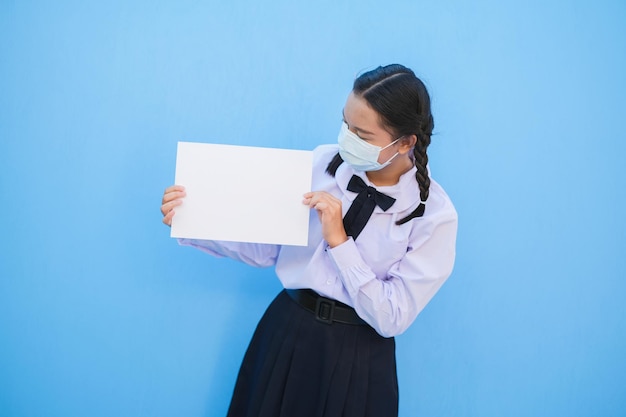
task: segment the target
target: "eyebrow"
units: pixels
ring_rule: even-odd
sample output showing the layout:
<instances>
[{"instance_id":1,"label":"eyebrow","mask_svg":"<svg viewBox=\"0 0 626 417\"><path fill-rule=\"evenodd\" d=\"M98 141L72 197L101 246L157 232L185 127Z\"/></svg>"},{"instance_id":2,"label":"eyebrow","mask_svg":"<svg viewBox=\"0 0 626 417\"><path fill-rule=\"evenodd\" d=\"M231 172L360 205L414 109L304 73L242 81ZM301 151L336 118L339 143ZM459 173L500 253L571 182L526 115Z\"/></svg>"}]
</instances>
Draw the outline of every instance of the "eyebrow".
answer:
<instances>
[{"instance_id":1,"label":"eyebrow","mask_svg":"<svg viewBox=\"0 0 626 417\"><path fill-rule=\"evenodd\" d=\"M356 130L365 134L372 135L374 135L374 133L360 128L355 126L353 126ZM345 123L347 124L345 117L345 109L343 109L342 112L342 117Z\"/></svg>"}]
</instances>

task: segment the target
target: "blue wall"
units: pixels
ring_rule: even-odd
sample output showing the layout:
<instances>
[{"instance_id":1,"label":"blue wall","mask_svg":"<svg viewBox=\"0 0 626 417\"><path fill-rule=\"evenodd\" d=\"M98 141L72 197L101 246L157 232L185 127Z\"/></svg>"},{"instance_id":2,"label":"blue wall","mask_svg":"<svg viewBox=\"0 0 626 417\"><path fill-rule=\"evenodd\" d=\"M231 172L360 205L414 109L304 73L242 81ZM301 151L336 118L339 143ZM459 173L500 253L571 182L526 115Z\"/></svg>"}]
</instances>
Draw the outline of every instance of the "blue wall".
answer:
<instances>
[{"instance_id":1,"label":"blue wall","mask_svg":"<svg viewBox=\"0 0 626 417\"><path fill-rule=\"evenodd\" d=\"M280 287L271 269L259 270L177 246L161 222L159 207L162 190L173 182L176 142L182 140L305 149L336 140L343 103L357 71L399 61L417 70L432 92L437 132L431 150L431 171L452 197L460 214L457 266L451 278L398 344L402 416L622 416L626 414L626 238L624 175L626 84L626 4L622 1L436 2L314 1L163 1L113 2L1 0L0 5L0 178L2 246L0 252L0 416L221 416L225 412L240 359L259 316Z\"/></svg>"}]
</instances>

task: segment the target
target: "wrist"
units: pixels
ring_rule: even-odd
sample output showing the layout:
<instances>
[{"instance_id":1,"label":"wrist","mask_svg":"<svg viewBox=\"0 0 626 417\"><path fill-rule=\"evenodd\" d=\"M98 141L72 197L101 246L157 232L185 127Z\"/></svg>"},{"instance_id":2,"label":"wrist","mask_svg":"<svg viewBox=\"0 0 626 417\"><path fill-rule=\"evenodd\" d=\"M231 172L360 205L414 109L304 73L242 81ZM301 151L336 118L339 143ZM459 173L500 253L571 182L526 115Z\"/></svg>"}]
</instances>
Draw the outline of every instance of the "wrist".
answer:
<instances>
[{"instance_id":1,"label":"wrist","mask_svg":"<svg viewBox=\"0 0 626 417\"><path fill-rule=\"evenodd\" d=\"M331 238L327 239L327 242L330 248L333 248L340 245L344 243L348 240L348 236L344 233L344 234L336 236L334 236Z\"/></svg>"}]
</instances>

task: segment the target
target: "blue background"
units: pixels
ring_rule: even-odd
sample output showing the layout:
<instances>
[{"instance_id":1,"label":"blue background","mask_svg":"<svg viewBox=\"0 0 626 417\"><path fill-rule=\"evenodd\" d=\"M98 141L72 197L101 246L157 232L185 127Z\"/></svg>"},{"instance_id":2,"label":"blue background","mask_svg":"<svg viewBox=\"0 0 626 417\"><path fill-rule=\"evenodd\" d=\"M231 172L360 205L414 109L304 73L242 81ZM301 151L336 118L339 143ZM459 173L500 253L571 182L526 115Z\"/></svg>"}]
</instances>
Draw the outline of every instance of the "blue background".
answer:
<instances>
[{"instance_id":1,"label":"blue background","mask_svg":"<svg viewBox=\"0 0 626 417\"><path fill-rule=\"evenodd\" d=\"M451 195L460 215L457 264L451 278L405 334L397 338L402 416L626 416L626 275L624 201L624 110L626 106L626 4L622 1L385 1L160 1L112 2L0 0L0 182L2 233L0 256L0 416L219 416L225 413L239 363L258 318L280 288L271 268L259 270L178 246L162 223L159 208L163 189L173 182L177 140L307 149L336 140L344 101L357 72L398 61L414 69L430 88L437 127L430 152L432 173Z\"/></svg>"}]
</instances>

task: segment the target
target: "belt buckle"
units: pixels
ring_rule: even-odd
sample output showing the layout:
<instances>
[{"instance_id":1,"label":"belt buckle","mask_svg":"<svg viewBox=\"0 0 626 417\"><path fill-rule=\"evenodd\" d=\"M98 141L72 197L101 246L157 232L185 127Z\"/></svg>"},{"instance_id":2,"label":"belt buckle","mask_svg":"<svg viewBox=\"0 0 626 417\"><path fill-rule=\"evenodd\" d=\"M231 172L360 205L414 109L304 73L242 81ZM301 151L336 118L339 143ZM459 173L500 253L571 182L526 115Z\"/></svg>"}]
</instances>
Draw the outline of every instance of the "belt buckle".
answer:
<instances>
[{"instance_id":1,"label":"belt buckle","mask_svg":"<svg viewBox=\"0 0 626 417\"><path fill-rule=\"evenodd\" d=\"M335 301L333 300L322 297L318 297L317 301L316 299L315 316L316 320L320 321L327 324L332 324L334 313L335 305Z\"/></svg>"}]
</instances>

